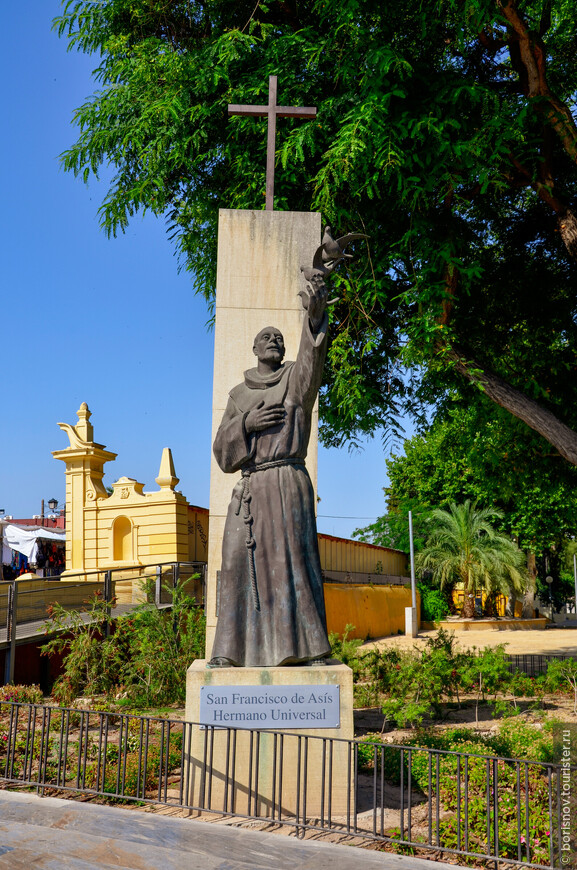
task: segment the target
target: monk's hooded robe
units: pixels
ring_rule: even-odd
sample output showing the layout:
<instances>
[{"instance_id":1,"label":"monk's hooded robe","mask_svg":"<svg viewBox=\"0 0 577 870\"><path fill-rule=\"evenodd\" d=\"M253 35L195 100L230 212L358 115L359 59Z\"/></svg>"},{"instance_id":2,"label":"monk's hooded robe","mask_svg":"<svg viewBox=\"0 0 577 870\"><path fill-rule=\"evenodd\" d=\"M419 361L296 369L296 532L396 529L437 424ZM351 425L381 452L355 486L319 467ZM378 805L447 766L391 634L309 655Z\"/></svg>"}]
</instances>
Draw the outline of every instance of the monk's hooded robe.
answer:
<instances>
[{"instance_id":1,"label":"monk's hooded robe","mask_svg":"<svg viewBox=\"0 0 577 870\"><path fill-rule=\"evenodd\" d=\"M262 376L255 367L245 372L244 382L232 389L224 416L213 445L214 453L221 470L232 473L241 470L242 476L234 487L224 530L222 560L217 596L218 618L212 657L225 657L238 666L273 666L292 664L326 656L331 651L328 639L316 526L313 486L304 464L310 435L312 411L321 382L326 347L327 315L317 333L313 333L306 314L297 361L284 363L276 372ZM282 404L286 414L282 423L259 432L247 434L245 428L246 415L262 401L267 405Z\"/></svg>"}]
</instances>

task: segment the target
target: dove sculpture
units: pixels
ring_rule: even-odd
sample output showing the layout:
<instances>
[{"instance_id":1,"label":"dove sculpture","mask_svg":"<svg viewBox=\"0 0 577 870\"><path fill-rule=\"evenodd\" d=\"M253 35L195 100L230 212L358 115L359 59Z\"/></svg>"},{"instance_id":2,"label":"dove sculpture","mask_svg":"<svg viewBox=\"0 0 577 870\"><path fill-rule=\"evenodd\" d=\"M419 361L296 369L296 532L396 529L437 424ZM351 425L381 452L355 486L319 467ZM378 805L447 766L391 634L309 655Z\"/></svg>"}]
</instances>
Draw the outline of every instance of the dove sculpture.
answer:
<instances>
[{"instance_id":1,"label":"dove sculpture","mask_svg":"<svg viewBox=\"0 0 577 870\"><path fill-rule=\"evenodd\" d=\"M345 259L352 259L352 255L344 251L350 242L359 239L367 239L368 235L357 233L350 233L337 239L333 238L331 227L326 225L321 245L317 249L314 256L312 266L301 266L300 269L307 283L311 285L317 285L324 282L325 278L331 273L339 262ZM302 289L298 294L302 299L303 308L307 309L309 293L307 289ZM338 299L332 299L327 304L333 304Z\"/></svg>"},{"instance_id":2,"label":"dove sculpture","mask_svg":"<svg viewBox=\"0 0 577 870\"><path fill-rule=\"evenodd\" d=\"M326 225L321 245L322 251L321 257L324 264L331 263L335 266L340 260L347 259L352 259L352 254L346 253L345 250L349 243L357 239L367 239L368 235L357 233L350 233L340 238L335 239L332 234L332 228Z\"/></svg>"}]
</instances>

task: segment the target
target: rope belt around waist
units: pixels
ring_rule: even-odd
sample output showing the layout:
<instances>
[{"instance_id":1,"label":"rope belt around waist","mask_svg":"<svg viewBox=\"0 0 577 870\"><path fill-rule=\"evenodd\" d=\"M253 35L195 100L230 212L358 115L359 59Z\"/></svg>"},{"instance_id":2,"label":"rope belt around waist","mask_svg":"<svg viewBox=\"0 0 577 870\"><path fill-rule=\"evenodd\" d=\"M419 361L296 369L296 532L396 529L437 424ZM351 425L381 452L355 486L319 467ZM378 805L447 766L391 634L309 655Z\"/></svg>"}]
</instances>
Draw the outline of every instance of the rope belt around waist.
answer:
<instances>
[{"instance_id":1,"label":"rope belt around waist","mask_svg":"<svg viewBox=\"0 0 577 870\"><path fill-rule=\"evenodd\" d=\"M254 609L260 612L260 603L257 583L254 550L256 543L252 532L253 518L250 507L252 496L250 492L250 478L252 474L269 469L290 465L305 468L304 460L297 458L286 458L245 466L242 470L242 480L243 488L235 514L240 515L241 504L244 505L244 520L246 531L246 538L245 543L247 550L251 588Z\"/></svg>"},{"instance_id":2,"label":"rope belt around waist","mask_svg":"<svg viewBox=\"0 0 577 870\"><path fill-rule=\"evenodd\" d=\"M271 468L280 467L289 465L306 467L303 459L295 457L269 461L257 464L248 464L243 467L242 472L243 478L249 477L253 473L260 471L267 470Z\"/></svg>"}]
</instances>

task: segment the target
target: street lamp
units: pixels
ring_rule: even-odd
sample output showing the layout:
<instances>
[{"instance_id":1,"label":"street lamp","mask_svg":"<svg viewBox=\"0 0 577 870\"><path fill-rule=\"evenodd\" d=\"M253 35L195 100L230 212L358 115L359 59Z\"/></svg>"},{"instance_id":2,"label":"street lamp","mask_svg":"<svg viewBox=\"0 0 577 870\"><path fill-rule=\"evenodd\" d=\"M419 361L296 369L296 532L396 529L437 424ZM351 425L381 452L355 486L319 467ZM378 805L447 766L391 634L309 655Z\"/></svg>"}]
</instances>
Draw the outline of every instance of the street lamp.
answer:
<instances>
[{"instance_id":1,"label":"street lamp","mask_svg":"<svg viewBox=\"0 0 577 870\"><path fill-rule=\"evenodd\" d=\"M56 523L56 519L55 511L58 505L58 500L52 497L47 503L51 513L47 519L51 519L54 525ZM47 525L47 522L45 521L44 508L45 503L43 498L41 505L41 513L40 517L42 526Z\"/></svg>"}]
</instances>

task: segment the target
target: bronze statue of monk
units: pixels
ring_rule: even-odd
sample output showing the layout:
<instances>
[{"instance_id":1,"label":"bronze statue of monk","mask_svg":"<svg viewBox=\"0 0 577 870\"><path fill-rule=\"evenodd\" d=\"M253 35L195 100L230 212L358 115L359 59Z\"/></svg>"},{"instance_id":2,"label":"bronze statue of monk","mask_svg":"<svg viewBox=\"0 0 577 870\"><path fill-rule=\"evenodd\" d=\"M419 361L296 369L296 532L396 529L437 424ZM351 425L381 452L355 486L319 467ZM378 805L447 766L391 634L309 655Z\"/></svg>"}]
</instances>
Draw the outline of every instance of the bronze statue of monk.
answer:
<instances>
[{"instance_id":1,"label":"bronze statue of monk","mask_svg":"<svg viewBox=\"0 0 577 870\"><path fill-rule=\"evenodd\" d=\"M242 472L234 488L224 530L222 560L218 593L218 623L209 667L290 665L307 662L320 663L330 652L327 630L317 535L313 486L305 466L313 408L321 382L327 342L327 291L322 270L307 274L307 290L301 293L306 311L298 354L294 362L283 362L285 351L283 336L275 327L265 327L256 335L253 348L258 365L244 373L244 382L231 389L226 410L214 443L214 454L223 472Z\"/></svg>"}]
</instances>

